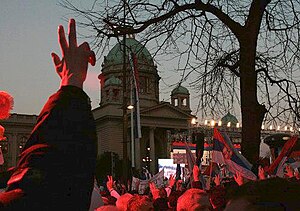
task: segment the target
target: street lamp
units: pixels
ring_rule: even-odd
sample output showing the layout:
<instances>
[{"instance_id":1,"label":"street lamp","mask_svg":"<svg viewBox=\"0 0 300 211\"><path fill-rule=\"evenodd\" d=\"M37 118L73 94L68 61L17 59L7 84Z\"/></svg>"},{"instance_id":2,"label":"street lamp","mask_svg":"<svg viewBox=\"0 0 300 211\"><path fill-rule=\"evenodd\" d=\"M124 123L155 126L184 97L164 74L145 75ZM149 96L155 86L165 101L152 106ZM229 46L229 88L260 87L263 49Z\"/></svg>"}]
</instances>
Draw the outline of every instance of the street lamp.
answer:
<instances>
[{"instance_id":1,"label":"street lamp","mask_svg":"<svg viewBox=\"0 0 300 211\"><path fill-rule=\"evenodd\" d=\"M133 105L129 105L128 104L127 109L131 110L135 107Z\"/></svg>"}]
</instances>

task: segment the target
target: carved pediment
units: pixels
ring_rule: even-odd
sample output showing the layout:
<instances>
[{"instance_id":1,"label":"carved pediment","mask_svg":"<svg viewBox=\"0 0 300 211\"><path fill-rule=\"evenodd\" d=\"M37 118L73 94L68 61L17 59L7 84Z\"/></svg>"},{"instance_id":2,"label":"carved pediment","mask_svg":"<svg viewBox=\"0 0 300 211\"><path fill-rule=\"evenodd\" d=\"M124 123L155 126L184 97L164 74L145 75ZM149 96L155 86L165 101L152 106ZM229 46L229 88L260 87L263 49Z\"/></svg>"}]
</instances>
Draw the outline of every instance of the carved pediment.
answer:
<instances>
[{"instance_id":1,"label":"carved pediment","mask_svg":"<svg viewBox=\"0 0 300 211\"><path fill-rule=\"evenodd\" d=\"M183 119L189 119L193 117L195 117L194 116L172 105L168 103L164 102L156 106L151 107L146 109L141 110L141 116L155 117L162 118Z\"/></svg>"}]
</instances>

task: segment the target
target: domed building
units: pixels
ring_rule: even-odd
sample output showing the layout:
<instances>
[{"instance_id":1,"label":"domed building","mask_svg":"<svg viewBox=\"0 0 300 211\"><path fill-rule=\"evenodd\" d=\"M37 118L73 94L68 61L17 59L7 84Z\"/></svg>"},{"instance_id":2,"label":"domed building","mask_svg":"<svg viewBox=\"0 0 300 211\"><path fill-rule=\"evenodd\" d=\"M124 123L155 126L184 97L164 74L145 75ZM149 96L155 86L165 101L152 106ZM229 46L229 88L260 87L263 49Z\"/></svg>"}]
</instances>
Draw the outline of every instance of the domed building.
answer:
<instances>
[{"instance_id":1,"label":"domed building","mask_svg":"<svg viewBox=\"0 0 300 211\"><path fill-rule=\"evenodd\" d=\"M171 95L171 104L180 108L185 111L189 113L191 113L190 106L190 101L189 94L190 96L188 89L184 87L179 84L176 88L172 90Z\"/></svg>"},{"instance_id":2,"label":"domed building","mask_svg":"<svg viewBox=\"0 0 300 211\"><path fill-rule=\"evenodd\" d=\"M132 126L131 121L131 111L127 110L127 118L124 119L128 121L127 128L127 140L125 140L127 147L127 157L134 161L135 169L140 169L144 166L149 164L142 161L150 160L150 170L155 174L158 170L157 158L170 158L170 143L168 143L168 131L173 130L189 130L191 119L195 117L191 114L188 90L180 85L173 90L171 94L171 103L167 102L160 102L159 97L159 77L157 68L149 51L139 42L133 37L129 37L125 39L126 46L125 50L126 66L125 70L126 78L125 84L123 78L124 69L123 64L124 58L123 41L115 45L106 56L102 64L101 74L99 76L101 101L99 107L93 110L94 115L97 127L98 139L98 153L101 154L107 151L117 153L122 159L124 150L123 131L123 110L124 106L132 105L131 100L132 81L133 75L131 58L130 54L134 54L136 58L135 63L138 73L138 78L137 82L139 89L140 119L142 137L133 141L131 137ZM133 149L131 142L135 142ZM126 84L124 91L122 87Z\"/></svg>"},{"instance_id":3,"label":"domed building","mask_svg":"<svg viewBox=\"0 0 300 211\"><path fill-rule=\"evenodd\" d=\"M238 122L237 118L229 112L221 119L222 125L227 126L232 126L236 127Z\"/></svg>"}]
</instances>

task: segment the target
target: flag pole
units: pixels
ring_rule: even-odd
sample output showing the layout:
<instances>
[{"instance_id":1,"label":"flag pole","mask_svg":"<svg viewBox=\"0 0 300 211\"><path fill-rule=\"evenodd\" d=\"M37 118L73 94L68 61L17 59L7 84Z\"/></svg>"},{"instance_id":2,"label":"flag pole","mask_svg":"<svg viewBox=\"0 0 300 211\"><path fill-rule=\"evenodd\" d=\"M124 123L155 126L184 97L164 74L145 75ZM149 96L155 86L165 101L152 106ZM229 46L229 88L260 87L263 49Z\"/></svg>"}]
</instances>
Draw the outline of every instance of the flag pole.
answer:
<instances>
[{"instance_id":1,"label":"flag pole","mask_svg":"<svg viewBox=\"0 0 300 211\"><path fill-rule=\"evenodd\" d=\"M123 172L124 180L127 181L129 174L128 176L129 171L128 170L128 156L127 145L128 147L127 134L128 119L127 114L127 88L126 90L127 82L126 84L127 75L126 73L127 69L126 58L127 60L126 53L126 34L124 34L123 37L123 44L122 42L123 48L123 68L122 66L123 72L122 78L123 94L123 103L122 101L123 107L122 111L123 113L123 159ZM123 0L124 14L123 24L124 28L126 24L125 22L126 16L125 6L126 8L126 0Z\"/></svg>"},{"instance_id":2,"label":"flag pole","mask_svg":"<svg viewBox=\"0 0 300 211\"><path fill-rule=\"evenodd\" d=\"M134 123L133 112L134 108L132 108L130 113L131 115L131 162L132 160L131 165L131 167L134 168L135 166L135 143L134 139L135 141L134 132ZM132 73L131 81L130 86L131 84L130 95L130 105L134 105L133 102L133 75ZM133 74L133 70L132 68L133 68L132 66L131 66L131 70ZM130 57L130 59L134 59L132 58Z\"/></svg>"}]
</instances>

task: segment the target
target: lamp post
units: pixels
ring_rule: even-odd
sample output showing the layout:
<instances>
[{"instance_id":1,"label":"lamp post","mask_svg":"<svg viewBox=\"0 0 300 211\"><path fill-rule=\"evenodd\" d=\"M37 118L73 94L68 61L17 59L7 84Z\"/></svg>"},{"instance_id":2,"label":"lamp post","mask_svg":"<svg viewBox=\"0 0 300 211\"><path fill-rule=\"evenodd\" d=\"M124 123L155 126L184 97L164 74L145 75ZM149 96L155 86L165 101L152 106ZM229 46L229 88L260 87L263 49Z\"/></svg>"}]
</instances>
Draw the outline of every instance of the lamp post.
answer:
<instances>
[{"instance_id":1,"label":"lamp post","mask_svg":"<svg viewBox=\"0 0 300 211\"><path fill-rule=\"evenodd\" d=\"M126 34L124 34L123 37L123 62L123 74L122 78L123 92L123 117L123 163L122 168L123 166L123 172L124 180L127 181L128 177L128 157L127 142L128 144L127 137L128 120L127 113L127 76L126 71L127 73L126 54ZM123 23L125 28L126 22L126 13L125 9L126 5L126 0L123 0L124 15L123 19L124 17Z\"/></svg>"}]
</instances>

